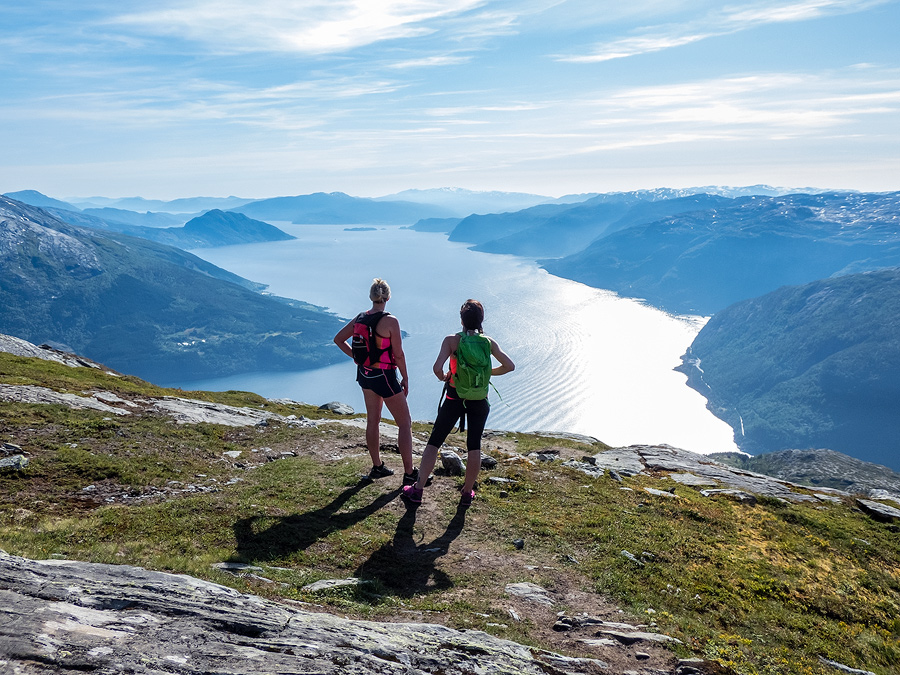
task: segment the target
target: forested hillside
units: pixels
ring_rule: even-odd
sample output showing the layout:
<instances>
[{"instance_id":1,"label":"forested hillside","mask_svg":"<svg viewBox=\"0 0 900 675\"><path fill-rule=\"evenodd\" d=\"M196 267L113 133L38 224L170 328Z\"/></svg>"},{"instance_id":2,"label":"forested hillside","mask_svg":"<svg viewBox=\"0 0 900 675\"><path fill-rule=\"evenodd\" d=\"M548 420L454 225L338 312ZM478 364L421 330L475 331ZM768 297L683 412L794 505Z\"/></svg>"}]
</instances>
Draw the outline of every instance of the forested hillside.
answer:
<instances>
[{"instance_id":1,"label":"forested hillside","mask_svg":"<svg viewBox=\"0 0 900 675\"><path fill-rule=\"evenodd\" d=\"M699 333L685 359L685 368L691 384L708 398L710 409L732 425L740 448L753 454L788 449L827 448L900 470L900 268L820 280L803 286L784 288L761 297L740 302L716 314Z\"/></svg>"},{"instance_id":2,"label":"forested hillside","mask_svg":"<svg viewBox=\"0 0 900 675\"><path fill-rule=\"evenodd\" d=\"M300 369L330 364L339 357L330 340L342 323L334 316L308 304L260 295L261 287L180 250L114 232L103 232L69 225L38 208L0 197L0 323L4 332L37 343L52 341L123 372L161 381L218 376L253 370Z\"/></svg>"}]
</instances>

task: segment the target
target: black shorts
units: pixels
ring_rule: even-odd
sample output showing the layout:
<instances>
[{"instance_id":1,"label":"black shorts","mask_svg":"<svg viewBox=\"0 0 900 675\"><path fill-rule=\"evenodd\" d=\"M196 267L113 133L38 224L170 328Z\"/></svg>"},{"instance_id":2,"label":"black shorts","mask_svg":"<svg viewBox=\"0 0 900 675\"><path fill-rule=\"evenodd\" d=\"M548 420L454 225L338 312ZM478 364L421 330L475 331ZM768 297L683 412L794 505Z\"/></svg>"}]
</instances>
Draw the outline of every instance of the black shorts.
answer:
<instances>
[{"instance_id":1,"label":"black shorts","mask_svg":"<svg viewBox=\"0 0 900 675\"><path fill-rule=\"evenodd\" d=\"M488 399L476 400L465 400L446 396L439 409L428 444L439 448L444 442L464 412L466 416L467 446L467 451L480 450L481 446L481 440L490 409Z\"/></svg>"},{"instance_id":2,"label":"black shorts","mask_svg":"<svg viewBox=\"0 0 900 675\"><path fill-rule=\"evenodd\" d=\"M388 369L370 368L362 366L358 366L357 373L357 382L364 389L369 389L381 397L386 399L402 392L402 388L397 376L397 368Z\"/></svg>"}]
</instances>

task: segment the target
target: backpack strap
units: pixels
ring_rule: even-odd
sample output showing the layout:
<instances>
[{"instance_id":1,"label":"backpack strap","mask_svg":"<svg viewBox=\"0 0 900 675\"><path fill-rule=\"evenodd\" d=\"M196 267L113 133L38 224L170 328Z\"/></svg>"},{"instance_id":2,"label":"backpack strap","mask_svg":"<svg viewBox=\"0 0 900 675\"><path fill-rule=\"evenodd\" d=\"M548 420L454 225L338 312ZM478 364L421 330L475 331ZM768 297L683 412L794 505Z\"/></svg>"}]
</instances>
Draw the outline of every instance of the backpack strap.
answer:
<instances>
[{"instance_id":1,"label":"backpack strap","mask_svg":"<svg viewBox=\"0 0 900 675\"><path fill-rule=\"evenodd\" d=\"M375 313L362 312L357 316L354 322L363 325L368 329L367 346L368 367L375 368L381 368L381 357L385 352L389 352L392 347L381 348L375 343L379 339L387 339L377 335L376 328L379 322L383 317L391 315L385 311L373 312ZM392 366L396 365L393 358L393 354L390 352L390 363L385 365Z\"/></svg>"}]
</instances>

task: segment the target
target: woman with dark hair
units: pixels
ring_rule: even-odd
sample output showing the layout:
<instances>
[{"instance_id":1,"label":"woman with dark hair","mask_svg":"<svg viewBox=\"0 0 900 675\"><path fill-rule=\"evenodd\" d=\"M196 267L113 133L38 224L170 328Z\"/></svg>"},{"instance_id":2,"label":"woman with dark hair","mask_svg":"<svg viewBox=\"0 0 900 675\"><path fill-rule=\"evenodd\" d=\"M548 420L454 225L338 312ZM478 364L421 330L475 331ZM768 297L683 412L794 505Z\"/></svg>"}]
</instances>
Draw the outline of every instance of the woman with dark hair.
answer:
<instances>
[{"instance_id":1,"label":"woman with dark hair","mask_svg":"<svg viewBox=\"0 0 900 675\"><path fill-rule=\"evenodd\" d=\"M393 475L393 471L385 466L380 455L380 427L382 406L386 405L398 427L398 445L404 467L404 484L413 484L418 476L413 466L412 451L411 417L407 401L409 381L398 319L384 310L390 295L390 288L386 281L375 278L370 288L371 309L361 313L339 331L334 340L338 347L357 363L357 380L363 391L367 414L366 437L367 446L373 465L368 477L379 478ZM353 348L346 341L353 338ZM397 371L403 379L398 381Z\"/></svg>"},{"instance_id":2,"label":"woman with dark hair","mask_svg":"<svg viewBox=\"0 0 900 675\"><path fill-rule=\"evenodd\" d=\"M457 334L445 336L433 368L435 376L446 383L445 394L420 464L418 478L415 484L403 486L403 495L411 502L420 504L427 478L435 466L438 451L453 427L464 414L467 419L467 447L468 455L460 505L469 506L474 498L474 486L481 467L481 440L490 408L487 396L487 380L489 376L505 374L515 369L514 363L493 339L484 335L482 326L484 315L483 305L476 300L469 299L461 306L460 317L463 330ZM460 366L461 346L471 342L482 343L485 349L486 367L490 369L489 374L477 388L471 387L469 382L464 383ZM499 365L491 367L490 357L495 358ZM444 366L449 358L449 368L445 373Z\"/></svg>"}]
</instances>

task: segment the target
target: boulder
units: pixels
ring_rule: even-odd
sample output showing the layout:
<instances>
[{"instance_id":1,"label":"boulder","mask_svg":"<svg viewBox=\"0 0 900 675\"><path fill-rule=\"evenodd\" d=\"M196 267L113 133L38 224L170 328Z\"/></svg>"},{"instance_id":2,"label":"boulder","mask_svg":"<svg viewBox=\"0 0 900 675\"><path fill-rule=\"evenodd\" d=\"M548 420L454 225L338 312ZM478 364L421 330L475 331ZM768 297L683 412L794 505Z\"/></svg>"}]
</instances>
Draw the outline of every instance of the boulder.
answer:
<instances>
[{"instance_id":1,"label":"boulder","mask_svg":"<svg viewBox=\"0 0 900 675\"><path fill-rule=\"evenodd\" d=\"M0 471L7 471L11 470L18 471L23 470L28 464L28 459L21 455L13 455L13 456L0 459Z\"/></svg>"},{"instance_id":2,"label":"boulder","mask_svg":"<svg viewBox=\"0 0 900 675\"><path fill-rule=\"evenodd\" d=\"M355 414L355 410L347 404L336 401L333 401L320 405L318 409L332 412L336 414L347 415L351 415Z\"/></svg>"},{"instance_id":3,"label":"boulder","mask_svg":"<svg viewBox=\"0 0 900 675\"><path fill-rule=\"evenodd\" d=\"M447 474L452 476L461 475L465 472L465 467L459 455L454 451L447 449L442 449L440 452L440 456L443 468Z\"/></svg>"}]
</instances>

